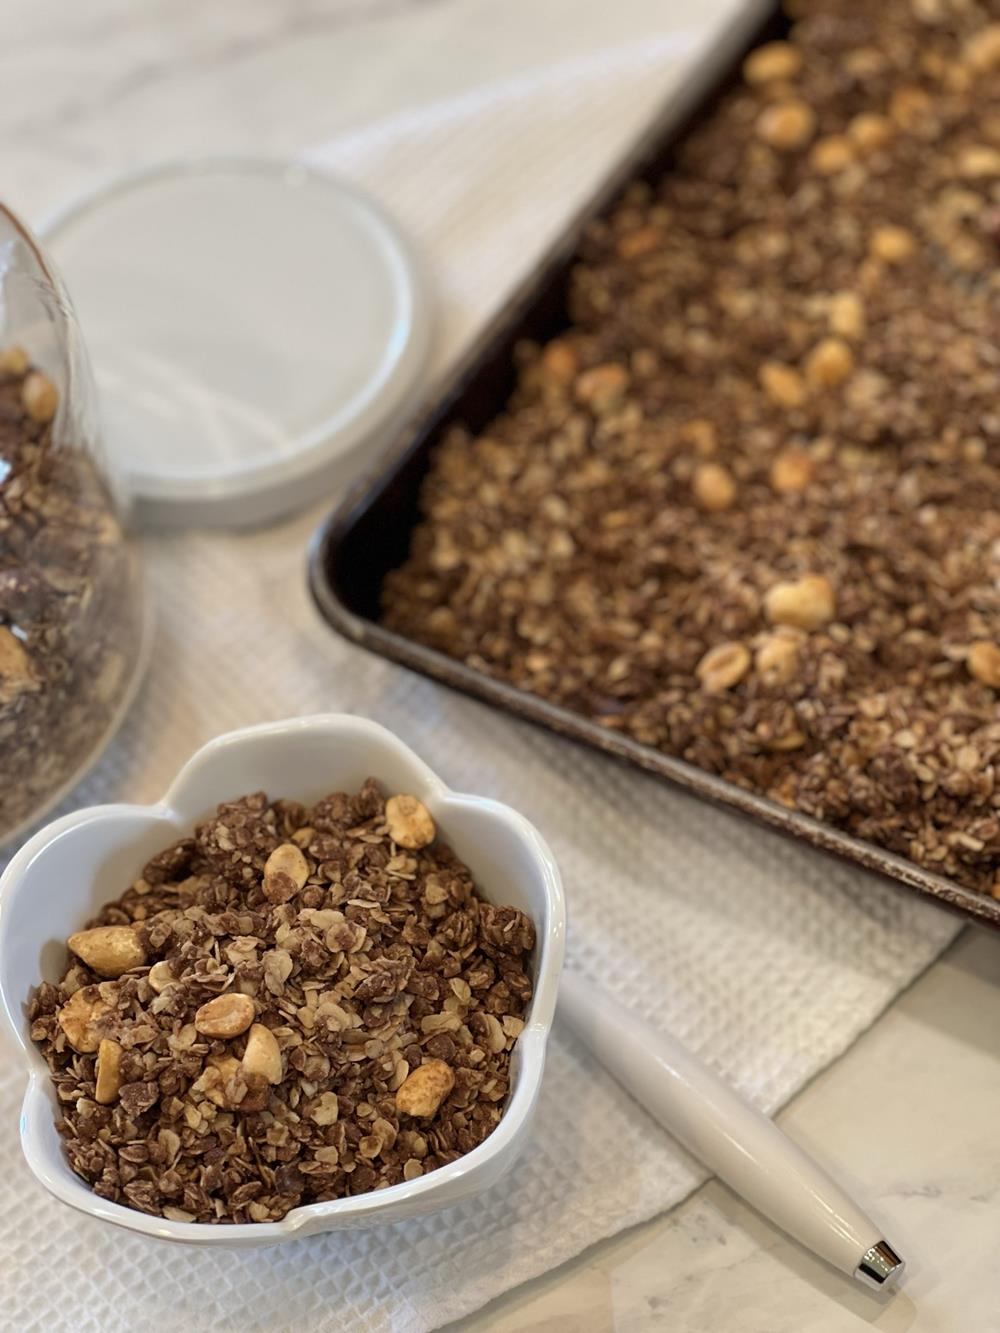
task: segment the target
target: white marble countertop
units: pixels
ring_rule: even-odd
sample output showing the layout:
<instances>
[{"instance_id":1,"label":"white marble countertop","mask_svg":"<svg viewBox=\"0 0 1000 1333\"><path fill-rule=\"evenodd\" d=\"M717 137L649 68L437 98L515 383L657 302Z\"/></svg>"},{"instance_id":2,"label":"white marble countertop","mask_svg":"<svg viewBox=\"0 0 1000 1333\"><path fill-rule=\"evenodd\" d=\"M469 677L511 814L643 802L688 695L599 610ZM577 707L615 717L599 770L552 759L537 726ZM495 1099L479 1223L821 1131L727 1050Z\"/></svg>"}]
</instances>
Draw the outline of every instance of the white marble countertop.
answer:
<instances>
[{"instance_id":1,"label":"white marble countertop","mask_svg":"<svg viewBox=\"0 0 1000 1333\"><path fill-rule=\"evenodd\" d=\"M971 929L905 993L841 1060L818 1077L777 1118L784 1128L823 1162L837 1165L837 1174L880 1222L909 1265L900 1289L888 1299L865 1291L835 1273L755 1214L716 1181L710 1182L670 1213L593 1248L560 1269L508 1294L462 1324L463 1333L619 1333L839 1333L873 1327L887 1333L986 1333L1000 1327L1000 1269L995 1260L993 1210L1000 1188L995 1107L1000 1097L1000 940Z\"/></svg>"},{"instance_id":2,"label":"white marble countertop","mask_svg":"<svg viewBox=\"0 0 1000 1333\"><path fill-rule=\"evenodd\" d=\"M987 1330L1000 1327L1000 1267L993 1258L992 1205L1000 1187L995 1108L1000 1100L1000 944L984 934L966 934L839 1062L808 1087L780 1117L787 1129L853 1186L910 1262L903 1288L888 1302L854 1288L748 1211L722 1187L712 1182L672 1213L596 1247L561 1269L509 1294L461 1325L472 1333L639 1331L775 1333L838 1333L867 1325L895 1331ZM3 198L33 222L122 169L188 153L289 152L362 124L529 69L554 41L569 53L586 35L586 48L642 38L658 0L616 0L615 5L587 5L585 24L574 0L317 0L244 0L237 6L204 5L195 0L95 0L74 7L48 0L7 0L0 15L0 154Z\"/></svg>"}]
</instances>

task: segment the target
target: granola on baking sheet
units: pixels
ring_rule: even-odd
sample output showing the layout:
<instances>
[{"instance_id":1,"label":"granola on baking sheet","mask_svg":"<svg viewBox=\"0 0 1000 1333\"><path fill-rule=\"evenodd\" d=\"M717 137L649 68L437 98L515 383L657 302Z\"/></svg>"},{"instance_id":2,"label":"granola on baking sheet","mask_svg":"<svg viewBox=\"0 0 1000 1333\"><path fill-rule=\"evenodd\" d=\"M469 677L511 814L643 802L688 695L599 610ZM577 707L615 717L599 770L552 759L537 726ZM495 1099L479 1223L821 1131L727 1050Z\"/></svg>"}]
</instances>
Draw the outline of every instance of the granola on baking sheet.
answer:
<instances>
[{"instance_id":1,"label":"granola on baking sheet","mask_svg":"<svg viewBox=\"0 0 1000 1333\"><path fill-rule=\"evenodd\" d=\"M746 59L743 80L679 146L674 167L653 185L635 184L609 216L589 227L572 276L568 329L546 345L521 347L517 387L505 411L476 436L456 428L438 446L422 494L423 516L406 563L386 579L383 619L391 628L640 741L842 828L969 886L1000 895L1000 326L1000 23L994 6L969 0L794 0L789 40L764 44Z\"/></svg>"}]
</instances>

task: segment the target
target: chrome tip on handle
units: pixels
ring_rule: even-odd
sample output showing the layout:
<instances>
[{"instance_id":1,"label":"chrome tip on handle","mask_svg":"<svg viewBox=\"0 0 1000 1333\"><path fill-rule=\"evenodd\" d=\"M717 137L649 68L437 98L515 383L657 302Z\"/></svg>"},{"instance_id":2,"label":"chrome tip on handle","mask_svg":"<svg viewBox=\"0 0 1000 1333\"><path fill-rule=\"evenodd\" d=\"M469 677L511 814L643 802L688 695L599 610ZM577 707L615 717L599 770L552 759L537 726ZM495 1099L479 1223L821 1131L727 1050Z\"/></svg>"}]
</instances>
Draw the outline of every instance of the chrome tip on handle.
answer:
<instances>
[{"instance_id":1,"label":"chrome tip on handle","mask_svg":"<svg viewBox=\"0 0 1000 1333\"><path fill-rule=\"evenodd\" d=\"M900 1276L905 1266L905 1261L898 1256L885 1240L880 1240L877 1244L867 1249L853 1275L862 1283L878 1290L894 1283Z\"/></svg>"}]
</instances>

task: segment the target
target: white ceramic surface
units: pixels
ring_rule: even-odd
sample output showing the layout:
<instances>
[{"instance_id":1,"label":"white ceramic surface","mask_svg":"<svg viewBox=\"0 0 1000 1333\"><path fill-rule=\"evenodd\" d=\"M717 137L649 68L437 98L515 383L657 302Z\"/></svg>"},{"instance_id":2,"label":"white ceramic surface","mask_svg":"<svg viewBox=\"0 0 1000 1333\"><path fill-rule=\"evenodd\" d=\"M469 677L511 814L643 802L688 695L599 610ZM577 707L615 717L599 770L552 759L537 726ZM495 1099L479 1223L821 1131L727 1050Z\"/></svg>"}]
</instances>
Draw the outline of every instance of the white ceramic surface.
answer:
<instances>
[{"instance_id":1,"label":"white ceramic surface","mask_svg":"<svg viewBox=\"0 0 1000 1333\"><path fill-rule=\"evenodd\" d=\"M408 747L379 725L351 715L324 715L247 728L213 740L187 763L162 800L155 805L107 805L70 814L43 829L14 857L0 881L0 1013L23 1056L29 1079L21 1116L21 1141L28 1164L43 1185L61 1200L88 1214L150 1236L205 1245L261 1246L329 1230L373 1225L439 1209L492 1185L512 1163L524 1140L540 1085L564 949L565 915L559 872L541 836L522 816L495 801L451 792ZM460 1159L418 1179L365 1195L303 1206L275 1223L219 1225L173 1222L99 1199L68 1167L54 1123L57 1104L46 1064L30 1040L24 1002L40 979L56 981L65 962L65 938L132 881L150 855L189 830L220 801L254 789L309 802L332 790L357 788L370 775L391 791L414 793L428 806L443 836L471 869L482 894L492 901L517 906L534 920L538 934L534 997L512 1061L512 1089L501 1123L484 1143Z\"/></svg>"}]
</instances>

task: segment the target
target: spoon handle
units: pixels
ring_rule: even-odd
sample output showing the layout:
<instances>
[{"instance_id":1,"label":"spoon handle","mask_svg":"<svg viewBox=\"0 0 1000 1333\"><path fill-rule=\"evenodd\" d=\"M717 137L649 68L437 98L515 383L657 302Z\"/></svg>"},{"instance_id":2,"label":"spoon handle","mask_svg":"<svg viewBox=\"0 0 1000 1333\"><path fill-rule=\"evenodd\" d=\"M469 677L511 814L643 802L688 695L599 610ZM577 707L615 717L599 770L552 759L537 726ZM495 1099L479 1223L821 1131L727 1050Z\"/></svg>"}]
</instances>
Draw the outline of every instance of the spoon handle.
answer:
<instances>
[{"instance_id":1,"label":"spoon handle","mask_svg":"<svg viewBox=\"0 0 1000 1333\"><path fill-rule=\"evenodd\" d=\"M559 1011L600 1062L664 1128L753 1207L802 1244L846 1274L877 1288L898 1278L904 1264L882 1237L879 1229L824 1170L770 1120L737 1093L734 1088L670 1036L639 1019L579 974L567 969L560 982Z\"/></svg>"}]
</instances>

